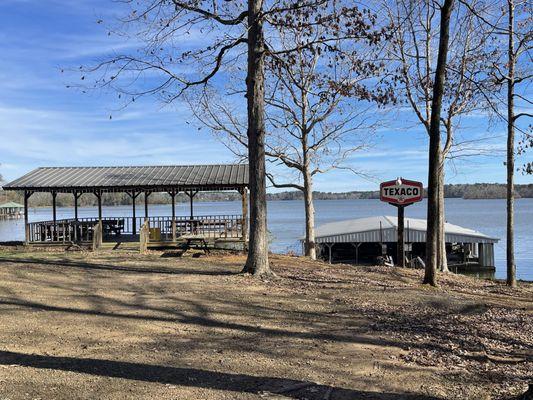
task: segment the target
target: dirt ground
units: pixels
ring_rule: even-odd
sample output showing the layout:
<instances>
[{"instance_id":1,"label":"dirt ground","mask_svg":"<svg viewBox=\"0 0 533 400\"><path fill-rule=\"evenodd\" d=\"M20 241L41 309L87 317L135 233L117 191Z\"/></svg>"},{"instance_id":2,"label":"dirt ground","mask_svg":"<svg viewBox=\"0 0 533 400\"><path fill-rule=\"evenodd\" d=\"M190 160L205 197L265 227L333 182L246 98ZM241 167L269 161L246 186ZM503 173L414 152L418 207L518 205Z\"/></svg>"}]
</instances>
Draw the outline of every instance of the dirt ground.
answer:
<instances>
[{"instance_id":1,"label":"dirt ground","mask_svg":"<svg viewBox=\"0 0 533 400\"><path fill-rule=\"evenodd\" d=\"M523 284L513 291L500 283L459 276L440 276L441 287L435 289L420 284L422 272L381 267L332 266L295 257L272 256L272 267L279 277L265 282L239 273L245 259L241 255L213 254L196 258L159 252L142 255L127 251L77 252L24 252L5 249L0 251L0 399L305 399L316 400L365 399L507 399L524 392L533 375L533 284Z\"/></svg>"}]
</instances>

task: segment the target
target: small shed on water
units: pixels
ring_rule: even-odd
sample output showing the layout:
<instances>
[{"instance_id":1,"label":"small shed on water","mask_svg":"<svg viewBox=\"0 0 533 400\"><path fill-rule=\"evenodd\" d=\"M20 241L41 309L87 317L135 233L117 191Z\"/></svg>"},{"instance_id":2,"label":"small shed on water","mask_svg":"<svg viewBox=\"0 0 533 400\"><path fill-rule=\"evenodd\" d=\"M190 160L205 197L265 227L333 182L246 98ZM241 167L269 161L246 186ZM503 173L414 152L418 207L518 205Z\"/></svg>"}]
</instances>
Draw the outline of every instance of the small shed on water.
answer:
<instances>
[{"instance_id":1,"label":"small shed on water","mask_svg":"<svg viewBox=\"0 0 533 400\"><path fill-rule=\"evenodd\" d=\"M0 204L0 219L12 219L19 218L23 217L24 213L24 206L18 203L10 201L3 204Z\"/></svg>"},{"instance_id":2,"label":"small shed on water","mask_svg":"<svg viewBox=\"0 0 533 400\"><path fill-rule=\"evenodd\" d=\"M319 253L322 258L331 262L364 263L375 263L378 256L390 255L396 258L398 218L391 216L378 216L365 218L346 220L325 224L316 228L315 239ZM494 270L494 245L500 239L490 237L480 232L452 224L445 223L445 237L448 262L451 267L488 270ZM425 219L405 218L405 237L407 257L411 259L417 257L425 258L425 251L427 223Z\"/></svg>"}]
</instances>

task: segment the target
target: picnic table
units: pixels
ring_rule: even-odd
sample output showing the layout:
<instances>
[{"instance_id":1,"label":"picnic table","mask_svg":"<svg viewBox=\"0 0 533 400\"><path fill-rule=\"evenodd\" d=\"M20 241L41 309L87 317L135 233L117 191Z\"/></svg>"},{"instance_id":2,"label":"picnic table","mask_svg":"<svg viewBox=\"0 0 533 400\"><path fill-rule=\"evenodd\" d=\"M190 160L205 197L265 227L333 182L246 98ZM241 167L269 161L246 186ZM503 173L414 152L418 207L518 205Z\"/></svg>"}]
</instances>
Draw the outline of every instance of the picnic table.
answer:
<instances>
[{"instance_id":1,"label":"picnic table","mask_svg":"<svg viewBox=\"0 0 533 400\"><path fill-rule=\"evenodd\" d=\"M185 240L184 246L186 250L192 248L199 248L203 249L206 254L209 254L209 250L207 244L207 238L205 235L187 234L186 235L182 235L180 238Z\"/></svg>"}]
</instances>

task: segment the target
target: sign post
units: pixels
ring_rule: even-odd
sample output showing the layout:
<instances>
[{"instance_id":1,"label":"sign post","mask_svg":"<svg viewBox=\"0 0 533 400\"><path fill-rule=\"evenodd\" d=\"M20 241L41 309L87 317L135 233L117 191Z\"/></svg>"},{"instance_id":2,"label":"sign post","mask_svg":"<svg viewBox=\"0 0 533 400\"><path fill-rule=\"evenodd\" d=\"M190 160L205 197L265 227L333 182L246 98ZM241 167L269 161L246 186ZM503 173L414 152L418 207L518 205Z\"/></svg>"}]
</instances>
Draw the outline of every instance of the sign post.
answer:
<instances>
[{"instance_id":1,"label":"sign post","mask_svg":"<svg viewBox=\"0 0 533 400\"><path fill-rule=\"evenodd\" d=\"M423 186L421 182L407 180L399 177L398 179L381 183L380 188L380 200L388 203L397 207L398 212L397 245L397 265L401 267L405 267L405 251L404 228L404 211L405 207L414 203L422 200L423 194Z\"/></svg>"},{"instance_id":2,"label":"sign post","mask_svg":"<svg viewBox=\"0 0 533 400\"><path fill-rule=\"evenodd\" d=\"M398 212L398 220L397 237L398 235L397 242L397 264L401 267L405 267L405 251L404 228L404 212L405 206L400 205L397 206Z\"/></svg>"}]
</instances>

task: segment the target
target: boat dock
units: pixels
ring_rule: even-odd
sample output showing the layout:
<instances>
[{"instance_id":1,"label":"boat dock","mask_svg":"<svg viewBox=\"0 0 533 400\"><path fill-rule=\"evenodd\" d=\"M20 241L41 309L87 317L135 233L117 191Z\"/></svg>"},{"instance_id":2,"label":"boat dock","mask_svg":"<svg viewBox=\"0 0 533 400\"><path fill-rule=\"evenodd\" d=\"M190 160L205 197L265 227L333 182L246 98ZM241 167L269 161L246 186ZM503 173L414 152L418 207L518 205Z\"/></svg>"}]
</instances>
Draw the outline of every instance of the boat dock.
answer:
<instances>
[{"instance_id":1,"label":"boat dock","mask_svg":"<svg viewBox=\"0 0 533 400\"><path fill-rule=\"evenodd\" d=\"M13 219L18 219L24 217L24 206L15 202L7 202L0 205L0 220Z\"/></svg>"},{"instance_id":2,"label":"boat dock","mask_svg":"<svg viewBox=\"0 0 533 400\"><path fill-rule=\"evenodd\" d=\"M379 216L333 222L317 227L315 240L321 257L331 263L377 264L379 258L385 258L392 259L396 264L397 246L397 232L398 228L397 217L389 216ZM490 272L495 271L494 246L500 239L490 237L477 231L445 222L445 237L448 266L450 270L460 272ZM405 244L407 261L406 265L412 265L412 261L417 258L425 260L426 232L426 219L405 218Z\"/></svg>"}]
</instances>

